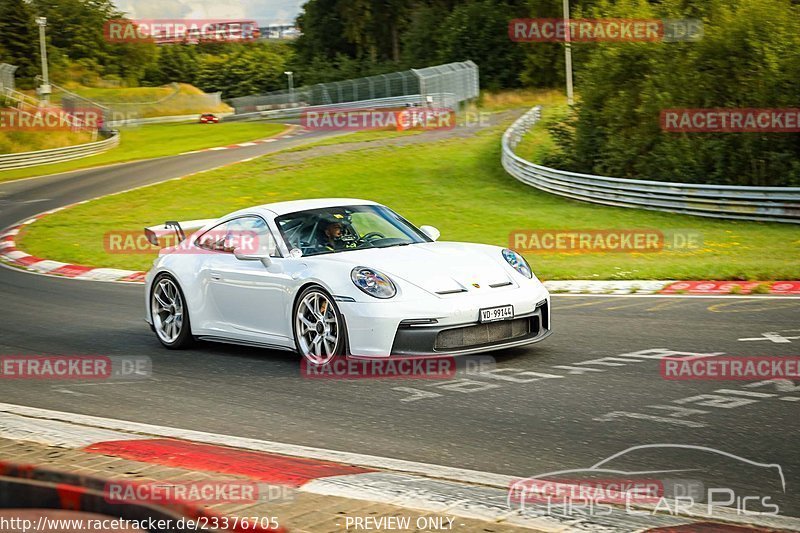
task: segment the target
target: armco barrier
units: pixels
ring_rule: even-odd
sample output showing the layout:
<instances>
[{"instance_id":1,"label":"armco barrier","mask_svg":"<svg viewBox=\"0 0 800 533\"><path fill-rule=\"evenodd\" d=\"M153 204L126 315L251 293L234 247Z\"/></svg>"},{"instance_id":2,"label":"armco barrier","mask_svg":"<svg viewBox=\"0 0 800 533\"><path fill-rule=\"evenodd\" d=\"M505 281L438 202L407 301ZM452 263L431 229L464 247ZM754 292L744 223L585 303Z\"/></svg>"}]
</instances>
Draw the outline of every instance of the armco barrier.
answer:
<instances>
[{"instance_id":1,"label":"armco barrier","mask_svg":"<svg viewBox=\"0 0 800 533\"><path fill-rule=\"evenodd\" d=\"M202 113L197 113L185 115L162 116L139 118L133 118L117 120L112 120L107 123L108 127L132 126L136 125L169 123L192 122L199 123L199 119ZM219 118L224 119L234 114L230 112L224 112L220 113L212 113Z\"/></svg>"},{"instance_id":2,"label":"armco barrier","mask_svg":"<svg viewBox=\"0 0 800 533\"><path fill-rule=\"evenodd\" d=\"M334 104L310 106L299 106L242 113L229 116L224 121L263 119L284 120L301 118L305 113L317 111L353 110L361 110L391 108L400 108L410 106L423 106L428 104L422 95L416 94L396 97L381 98Z\"/></svg>"},{"instance_id":3,"label":"armco barrier","mask_svg":"<svg viewBox=\"0 0 800 533\"><path fill-rule=\"evenodd\" d=\"M523 136L541 118L541 106L535 106L508 128L502 137L502 163L507 172L522 182L547 192L582 201L613 206L664 211L716 218L767 221L800 224L800 187L755 187L681 183L626 179L576 173L546 167L529 162L515 154L514 150Z\"/></svg>"},{"instance_id":4,"label":"armco barrier","mask_svg":"<svg viewBox=\"0 0 800 533\"><path fill-rule=\"evenodd\" d=\"M65 147L29 152L5 154L0 155L0 170L7 170L60 162L81 158L103 152L118 145L119 143L119 134L115 132L109 137L100 141Z\"/></svg>"}]
</instances>

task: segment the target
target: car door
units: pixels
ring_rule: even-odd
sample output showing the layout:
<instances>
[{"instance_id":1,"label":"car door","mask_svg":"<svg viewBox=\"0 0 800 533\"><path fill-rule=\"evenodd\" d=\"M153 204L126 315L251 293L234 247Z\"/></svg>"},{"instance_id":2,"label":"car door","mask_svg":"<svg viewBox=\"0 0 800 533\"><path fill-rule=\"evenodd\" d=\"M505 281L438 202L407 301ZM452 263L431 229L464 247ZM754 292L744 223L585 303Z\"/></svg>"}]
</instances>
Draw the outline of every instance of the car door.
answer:
<instances>
[{"instance_id":1,"label":"car door","mask_svg":"<svg viewBox=\"0 0 800 533\"><path fill-rule=\"evenodd\" d=\"M198 239L198 246L212 252L204 262L203 273L206 283L206 294L216 317L214 329L222 331L234 339L290 346L292 341L291 328L286 319L287 292L292 277L284 273L279 251L273 235L264 219L254 214L233 219L209 231ZM268 267L258 260L238 260L233 252L238 246L252 252L266 252L274 259Z\"/></svg>"}]
</instances>

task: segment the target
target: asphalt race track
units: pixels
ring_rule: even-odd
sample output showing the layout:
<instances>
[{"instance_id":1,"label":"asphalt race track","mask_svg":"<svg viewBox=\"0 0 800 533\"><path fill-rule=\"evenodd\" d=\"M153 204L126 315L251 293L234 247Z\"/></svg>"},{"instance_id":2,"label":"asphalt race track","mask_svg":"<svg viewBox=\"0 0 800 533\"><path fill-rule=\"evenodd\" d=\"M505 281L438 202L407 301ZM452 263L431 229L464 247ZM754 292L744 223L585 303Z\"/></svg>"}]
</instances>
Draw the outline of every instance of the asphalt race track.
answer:
<instances>
[{"instance_id":1,"label":"asphalt race track","mask_svg":"<svg viewBox=\"0 0 800 533\"><path fill-rule=\"evenodd\" d=\"M0 267L2 295L0 354L90 354L150 356L153 370L152 379L115 382L2 381L2 402L84 414L523 476L570 468L586 468L633 445L666 443L708 446L757 462L780 464L786 477L786 495L780 513L800 517L800 499L792 498L800 482L800 419L797 415L800 387L752 384L744 381L671 381L661 378L658 358L665 350L688 353L764 356L797 355L800 342L800 299L752 298L553 296L554 335L532 348L496 353L496 370L441 381L392 379L320 380L303 378L297 355L218 344L202 344L192 351L165 351L144 321L143 286L53 278ZM259 155L313 139L311 134L265 145L222 151L211 151L0 184L0 226L5 227L47 209ZM733 461L716 472L729 485L756 493L765 479Z\"/></svg>"}]
</instances>

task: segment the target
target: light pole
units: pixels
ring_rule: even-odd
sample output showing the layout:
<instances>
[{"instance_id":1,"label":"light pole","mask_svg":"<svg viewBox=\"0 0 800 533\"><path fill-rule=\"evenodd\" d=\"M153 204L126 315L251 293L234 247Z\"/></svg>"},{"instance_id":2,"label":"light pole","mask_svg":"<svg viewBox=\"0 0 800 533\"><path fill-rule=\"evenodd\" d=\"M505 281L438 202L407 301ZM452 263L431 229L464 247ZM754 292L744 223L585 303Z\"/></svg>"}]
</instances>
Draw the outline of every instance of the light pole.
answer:
<instances>
[{"instance_id":1,"label":"light pole","mask_svg":"<svg viewBox=\"0 0 800 533\"><path fill-rule=\"evenodd\" d=\"M294 103L293 84L293 72L291 71L285 71L284 74L286 74L288 78L288 85L289 91L290 103Z\"/></svg>"},{"instance_id":2,"label":"light pole","mask_svg":"<svg viewBox=\"0 0 800 533\"><path fill-rule=\"evenodd\" d=\"M565 61L566 75L567 93L568 105L572 106L574 102L573 93L573 79L572 66L571 43L570 11L569 0L563 0L563 13L565 29Z\"/></svg>"},{"instance_id":3,"label":"light pole","mask_svg":"<svg viewBox=\"0 0 800 533\"><path fill-rule=\"evenodd\" d=\"M42 84L39 88L39 92L42 101L46 105L48 102L51 89L49 82L45 29L47 22L46 17L37 17L36 22L39 27L40 50L42 70Z\"/></svg>"}]
</instances>

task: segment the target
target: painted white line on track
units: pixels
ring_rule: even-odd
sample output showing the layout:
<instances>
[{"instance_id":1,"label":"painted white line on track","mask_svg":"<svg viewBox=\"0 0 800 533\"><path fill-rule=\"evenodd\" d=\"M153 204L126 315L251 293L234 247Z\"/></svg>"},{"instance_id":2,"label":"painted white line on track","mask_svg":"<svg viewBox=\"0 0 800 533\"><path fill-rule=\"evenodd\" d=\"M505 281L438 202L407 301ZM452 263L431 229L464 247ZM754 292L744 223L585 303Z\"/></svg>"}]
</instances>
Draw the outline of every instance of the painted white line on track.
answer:
<instances>
[{"instance_id":1,"label":"painted white line on track","mask_svg":"<svg viewBox=\"0 0 800 533\"><path fill-rule=\"evenodd\" d=\"M51 177L79 172L92 171L130 164L156 160L185 155L199 153L205 151L205 149L197 150L162 156L151 158L137 159L95 166L91 166L70 170L15 179L0 182L0 189L14 184L36 179ZM273 142L278 139L271 139L264 142ZM289 131L296 125L285 124L290 126Z\"/></svg>"},{"instance_id":2,"label":"painted white line on track","mask_svg":"<svg viewBox=\"0 0 800 533\"><path fill-rule=\"evenodd\" d=\"M144 435L175 438L265 452L337 462L360 466L417 474L431 477L484 485L507 489L515 478L511 476L375 456L320 448L311 447L191 430L57 411L4 403L0 403L0 412L40 419L71 423L76 425ZM82 443L74 442L72 447L81 447Z\"/></svg>"},{"instance_id":3,"label":"painted white line on track","mask_svg":"<svg viewBox=\"0 0 800 533\"><path fill-rule=\"evenodd\" d=\"M119 440L143 439L147 437L110 430L80 426L58 421L48 421L5 413L0 413L0 435L8 439L33 442L53 446L72 448L81 448L97 442Z\"/></svg>"}]
</instances>

